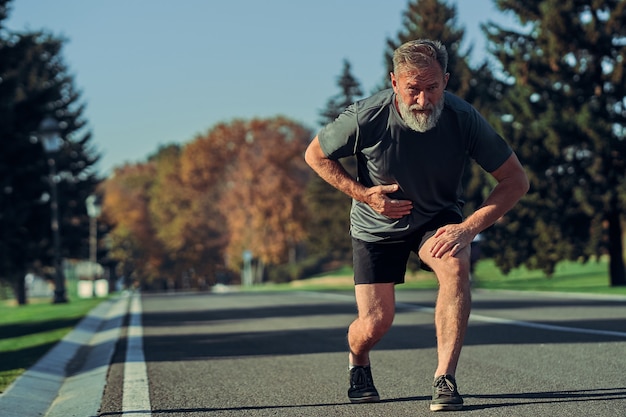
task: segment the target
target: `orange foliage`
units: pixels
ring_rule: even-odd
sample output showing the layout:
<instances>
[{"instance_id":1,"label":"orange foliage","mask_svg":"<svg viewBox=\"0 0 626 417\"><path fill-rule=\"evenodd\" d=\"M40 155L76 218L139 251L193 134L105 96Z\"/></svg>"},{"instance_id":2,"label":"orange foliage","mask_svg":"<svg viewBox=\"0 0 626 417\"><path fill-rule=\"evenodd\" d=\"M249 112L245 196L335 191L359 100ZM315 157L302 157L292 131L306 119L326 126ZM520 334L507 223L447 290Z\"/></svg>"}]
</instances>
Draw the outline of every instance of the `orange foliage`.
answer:
<instances>
[{"instance_id":1,"label":"orange foliage","mask_svg":"<svg viewBox=\"0 0 626 417\"><path fill-rule=\"evenodd\" d=\"M148 208L149 202L149 192L154 174L154 164L140 164L136 165L126 165L115 170L114 174L102 184L103 198L102 206L103 214L103 220L115 226L109 236L117 246L113 248L111 256L120 262L126 273L133 271L139 272L148 277L157 275L163 261L163 250L154 237L154 230L151 222Z\"/></svg>"},{"instance_id":2,"label":"orange foliage","mask_svg":"<svg viewBox=\"0 0 626 417\"><path fill-rule=\"evenodd\" d=\"M121 167L104 184L103 213L115 227L112 233L121 242L132 237L134 251L121 251L118 258L135 258L135 266L147 275L179 277L192 271L214 282L216 274L227 266L240 270L243 250L249 250L265 264L278 264L286 261L289 251L305 237L304 224L307 211L303 199L303 192L310 173L303 160L303 154L312 133L305 128L283 117L264 120L235 120L228 124L222 123L181 148L174 146L162 148L148 163Z\"/></svg>"},{"instance_id":3,"label":"orange foliage","mask_svg":"<svg viewBox=\"0 0 626 417\"><path fill-rule=\"evenodd\" d=\"M232 161L226 174L228 188L221 198L220 208L228 222L230 237L227 251L234 263L238 263L244 250L251 250L254 256L269 264L278 264L286 261L289 251L305 236L304 225L306 210L303 200L303 192L309 173L302 156L311 133L298 125L284 118L276 118L268 120L253 120L248 123L245 136L239 140L236 158Z\"/></svg>"}]
</instances>

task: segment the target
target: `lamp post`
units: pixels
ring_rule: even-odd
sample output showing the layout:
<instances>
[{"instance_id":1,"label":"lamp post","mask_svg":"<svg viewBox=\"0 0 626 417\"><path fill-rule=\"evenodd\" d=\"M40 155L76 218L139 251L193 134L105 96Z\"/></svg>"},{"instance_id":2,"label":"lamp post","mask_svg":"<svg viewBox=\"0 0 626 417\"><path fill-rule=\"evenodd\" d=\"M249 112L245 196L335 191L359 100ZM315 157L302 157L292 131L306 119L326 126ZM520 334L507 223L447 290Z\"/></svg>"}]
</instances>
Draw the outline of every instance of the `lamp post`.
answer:
<instances>
[{"instance_id":1,"label":"lamp post","mask_svg":"<svg viewBox=\"0 0 626 417\"><path fill-rule=\"evenodd\" d=\"M253 282L252 263L253 255L252 251L248 250L244 250L242 256L243 260L242 281L243 286L252 286Z\"/></svg>"},{"instance_id":2,"label":"lamp post","mask_svg":"<svg viewBox=\"0 0 626 417\"><path fill-rule=\"evenodd\" d=\"M90 249L89 253L90 269L92 281L92 286L93 296L97 297L96 284L96 268L95 268L97 261L97 219L101 212L101 207L97 202L97 197L94 195L89 195L86 200L86 206L88 215L90 219L90 233L89 235Z\"/></svg>"},{"instance_id":3,"label":"lamp post","mask_svg":"<svg viewBox=\"0 0 626 417\"><path fill-rule=\"evenodd\" d=\"M61 149L62 143L60 136L60 127L58 121L49 116L43 119L39 127L39 137L42 142L45 151L48 156L49 174L49 181L51 189L51 226L53 237L53 246L54 260L53 264L55 273L55 286L53 302L56 304L69 302L66 296L65 279L61 264L61 258L60 235L58 205L56 163L56 154Z\"/></svg>"}]
</instances>

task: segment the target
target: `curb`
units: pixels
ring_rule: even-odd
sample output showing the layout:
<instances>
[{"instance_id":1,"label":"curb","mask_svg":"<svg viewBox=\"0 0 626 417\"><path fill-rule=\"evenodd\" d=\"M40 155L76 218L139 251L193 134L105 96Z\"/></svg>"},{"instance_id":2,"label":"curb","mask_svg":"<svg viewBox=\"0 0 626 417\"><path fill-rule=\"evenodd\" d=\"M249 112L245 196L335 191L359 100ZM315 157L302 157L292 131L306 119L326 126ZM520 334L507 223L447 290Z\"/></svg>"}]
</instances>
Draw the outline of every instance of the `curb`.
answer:
<instances>
[{"instance_id":1,"label":"curb","mask_svg":"<svg viewBox=\"0 0 626 417\"><path fill-rule=\"evenodd\" d=\"M100 406L108 369L116 344L119 339L124 318L128 311L130 298L126 293L104 301L94 308L80 321L78 325L35 364L14 381L0 397L0 416L5 417L44 416L50 417L95 416ZM89 404L85 404L85 399L90 399Z\"/></svg>"}]
</instances>

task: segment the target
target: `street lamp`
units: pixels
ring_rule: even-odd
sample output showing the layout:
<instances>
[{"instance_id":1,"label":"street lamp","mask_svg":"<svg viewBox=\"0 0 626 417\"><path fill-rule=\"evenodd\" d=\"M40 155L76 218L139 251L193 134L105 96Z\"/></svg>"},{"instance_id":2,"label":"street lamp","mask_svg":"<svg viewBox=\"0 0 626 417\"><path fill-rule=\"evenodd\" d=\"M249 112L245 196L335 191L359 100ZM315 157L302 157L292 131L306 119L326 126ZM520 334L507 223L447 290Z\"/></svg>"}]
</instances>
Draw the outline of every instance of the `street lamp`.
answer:
<instances>
[{"instance_id":1,"label":"street lamp","mask_svg":"<svg viewBox=\"0 0 626 417\"><path fill-rule=\"evenodd\" d=\"M39 137L43 145L44 150L48 156L49 174L49 181L51 189L51 226L53 237L53 241L55 281L55 286L53 304L69 302L66 296L65 279L62 269L61 260L60 235L58 205L56 163L56 154L61 148L63 143L60 137L60 127L57 120L47 115L42 121L39 127Z\"/></svg>"},{"instance_id":2,"label":"street lamp","mask_svg":"<svg viewBox=\"0 0 626 417\"><path fill-rule=\"evenodd\" d=\"M91 277L92 279L92 285L93 296L97 297L96 284L96 275L97 251L97 219L101 212L101 206L98 204L96 195L91 195L87 197L86 202L87 213L90 219L90 232L89 236L90 248L89 256Z\"/></svg>"}]
</instances>

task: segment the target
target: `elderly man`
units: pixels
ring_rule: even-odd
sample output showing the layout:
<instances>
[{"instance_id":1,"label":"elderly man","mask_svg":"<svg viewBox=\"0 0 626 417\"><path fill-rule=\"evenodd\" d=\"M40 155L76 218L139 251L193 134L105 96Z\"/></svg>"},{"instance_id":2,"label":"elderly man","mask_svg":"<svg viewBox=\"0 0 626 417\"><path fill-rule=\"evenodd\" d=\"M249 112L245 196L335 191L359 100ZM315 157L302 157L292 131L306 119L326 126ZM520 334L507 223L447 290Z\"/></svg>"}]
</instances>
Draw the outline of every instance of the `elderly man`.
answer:
<instances>
[{"instance_id":1,"label":"elderly man","mask_svg":"<svg viewBox=\"0 0 626 417\"><path fill-rule=\"evenodd\" d=\"M435 316L438 360L430 409L434 411L462 409L463 401L458 391L455 375L470 312L470 245L475 236L505 214L529 189L528 179L518 159L509 146L471 105L445 90L448 79L446 49L439 41L417 40L404 43L393 54L392 88L352 104L333 122L324 127L309 145L305 157L308 164L326 181L353 199L351 214L355 291L358 314L348 331L350 382L348 397L352 403L375 402L381 400L372 379L369 352L391 327L395 312L395 285L403 283L410 251L417 252L423 268L433 270L439 282ZM467 154L498 181L485 202L467 218L462 217L461 181ZM345 171L338 160L353 155L357 157L358 175L355 179Z\"/></svg>"}]
</instances>

